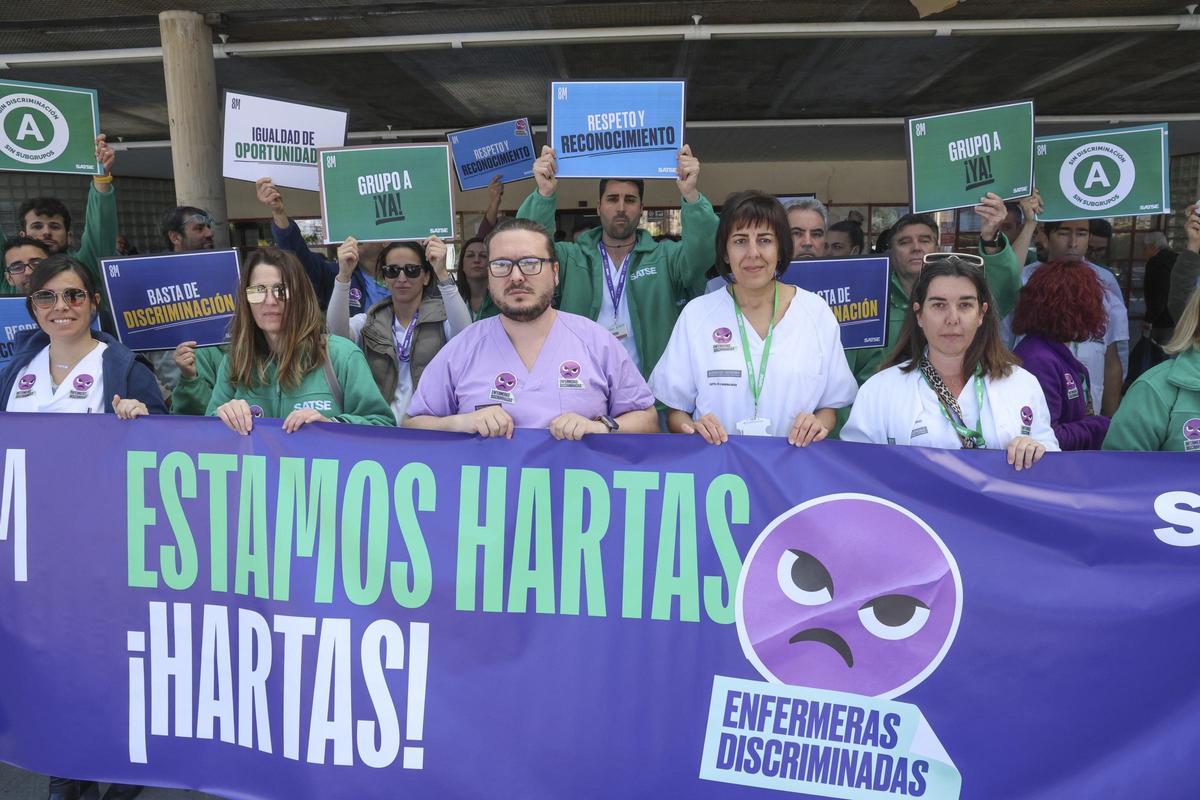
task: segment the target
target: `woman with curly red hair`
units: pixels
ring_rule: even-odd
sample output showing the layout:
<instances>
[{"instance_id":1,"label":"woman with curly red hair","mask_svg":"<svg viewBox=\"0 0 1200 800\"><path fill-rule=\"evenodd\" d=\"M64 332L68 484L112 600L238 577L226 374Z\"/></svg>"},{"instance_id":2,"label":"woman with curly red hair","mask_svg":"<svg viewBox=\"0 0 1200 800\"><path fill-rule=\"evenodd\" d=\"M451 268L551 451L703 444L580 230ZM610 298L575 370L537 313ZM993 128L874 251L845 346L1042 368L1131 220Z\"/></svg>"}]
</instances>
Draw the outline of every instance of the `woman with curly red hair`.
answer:
<instances>
[{"instance_id":1,"label":"woman with curly red hair","mask_svg":"<svg viewBox=\"0 0 1200 800\"><path fill-rule=\"evenodd\" d=\"M1037 378L1043 389L1051 417L1051 425L1063 450L1100 449L1109 426L1109 418L1096 413L1092 402L1090 374L1072 350L1076 343L1102 338L1106 328L1102 286L1090 268L1081 261L1056 261L1035 271L1020 292L1013 319L1013 332L1023 337L1013 351L1021 358L1023 367Z\"/></svg>"}]
</instances>

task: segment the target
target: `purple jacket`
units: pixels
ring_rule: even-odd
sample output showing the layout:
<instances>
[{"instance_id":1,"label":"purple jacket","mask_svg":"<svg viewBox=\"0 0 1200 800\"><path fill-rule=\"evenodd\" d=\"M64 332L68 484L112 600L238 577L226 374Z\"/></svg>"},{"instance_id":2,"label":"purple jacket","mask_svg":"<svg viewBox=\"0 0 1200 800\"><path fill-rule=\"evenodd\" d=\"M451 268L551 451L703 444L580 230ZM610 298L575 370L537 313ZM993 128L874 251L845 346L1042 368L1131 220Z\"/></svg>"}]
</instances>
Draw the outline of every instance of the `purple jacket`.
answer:
<instances>
[{"instance_id":1,"label":"purple jacket","mask_svg":"<svg viewBox=\"0 0 1200 800\"><path fill-rule=\"evenodd\" d=\"M1110 423L1109 418L1096 414L1087 414L1087 400L1089 377L1086 368L1074 356L1065 344L1031 333L1020 341L1013 352L1022 359L1022 366L1036 377L1042 387L1050 413L1051 425L1063 451L1100 449Z\"/></svg>"}]
</instances>

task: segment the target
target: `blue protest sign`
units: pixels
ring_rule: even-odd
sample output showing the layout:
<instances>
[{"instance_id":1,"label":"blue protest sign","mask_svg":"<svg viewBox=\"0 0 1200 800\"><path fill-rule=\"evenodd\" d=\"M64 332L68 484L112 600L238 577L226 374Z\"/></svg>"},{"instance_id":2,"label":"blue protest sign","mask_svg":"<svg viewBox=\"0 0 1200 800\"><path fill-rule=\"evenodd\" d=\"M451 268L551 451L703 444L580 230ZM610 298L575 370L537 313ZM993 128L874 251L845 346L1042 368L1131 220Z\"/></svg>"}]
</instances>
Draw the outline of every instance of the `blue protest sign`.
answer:
<instances>
[{"instance_id":1,"label":"blue protest sign","mask_svg":"<svg viewBox=\"0 0 1200 800\"><path fill-rule=\"evenodd\" d=\"M227 329L236 306L234 294L238 286L239 264L237 250L203 251L105 259L100 262L108 297L112 306L119 340L131 349L139 351L174 349L180 342L193 340L200 346L220 344L227 340Z\"/></svg>"},{"instance_id":2,"label":"blue protest sign","mask_svg":"<svg viewBox=\"0 0 1200 800\"><path fill-rule=\"evenodd\" d=\"M557 443L546 431L519 429L511 440L340 425L310 425L291 435L271 424L239 437L213 418L0 415L0 642L0 722L0 760L48 774L126 783L191 787L236 800L381 797L662 798L816 798L1026 800L1103 797L1185 800L1200 782L1199 682L1200 638L1192 634L1200 601L1200 493L1200 464L1185 453L1053 453L1018 473L997 450L951 451L826 441L798 450L779 438L733 437L719 448L691 436L615 434ZM1126 475L1118 493L1095 478Z\"/></svg>"},{"instance_id":3,"label":"blue protest sign","mask_svg":"<svg viewBox=\"0 0 1200 800\"><path fill-rule=\"evenodd\" d=\"M532 166L536 156L528 118L520 118L481 127L450 132L448 137L460 187L464 191L487 187L494 175L499 174L504 184L532 177Z\"/></svg>"},{"instance_id":4,"label":"blue protest sign","mask_svg":"<svg viewBox=\"0 0 1200 800\"><path fill-rule=\"evenodd\" d=\"M558 177L629 178L676 178L676 153L684 145L685 81L662 80L658 81L574 81L550 82L548 144L557 151Z\"/></svg>"},{"instance_id":5,"label":"blue protest sign","mask_svg":"<svg viewBox=\"0 0 1200 800\"><path fill-rule=\"evenodd\" d=\"M797 260L791 263L781 278L783 282L790 283L817 294L828 303L839 322L843 348L847 350L883 346L886 342L889 259L885 256L841 259Z\"/></svg>"},{"instance_id":6,"label":"blue protest sign","mask_svg":"<svg viewBox=\"0 0 1200 800\"><path fill-rule=\"evenodd\" d=\"M37 325L30 316L26 306L26 301L24 297L0 297L0 371L7 365L15 351L15 342L17 334L24 330L37 329Z\"/></svg>"}]
</instances>

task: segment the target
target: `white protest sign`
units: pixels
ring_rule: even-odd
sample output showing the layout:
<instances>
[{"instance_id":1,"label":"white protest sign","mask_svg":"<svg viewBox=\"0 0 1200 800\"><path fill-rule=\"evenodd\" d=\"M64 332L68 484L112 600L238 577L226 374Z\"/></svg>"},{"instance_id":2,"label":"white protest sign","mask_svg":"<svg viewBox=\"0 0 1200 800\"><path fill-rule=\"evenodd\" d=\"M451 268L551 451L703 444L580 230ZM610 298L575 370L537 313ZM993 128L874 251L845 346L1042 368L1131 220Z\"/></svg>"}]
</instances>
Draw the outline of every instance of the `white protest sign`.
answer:
<instances>
[{"instance_id":1,"label":"white protest sign","mask_svg":"<svg viewBox=\"0 0 1200 800\"><path fill-rule=\"evenodd\" d=\"M348 118L348 111L301 104L230 91L224 97L223 177L250 181L269 176L276 185L316 191L319 187L317 173L317 150L324 147L340 147L344 145Z\"/></svg>"}]
</instances>

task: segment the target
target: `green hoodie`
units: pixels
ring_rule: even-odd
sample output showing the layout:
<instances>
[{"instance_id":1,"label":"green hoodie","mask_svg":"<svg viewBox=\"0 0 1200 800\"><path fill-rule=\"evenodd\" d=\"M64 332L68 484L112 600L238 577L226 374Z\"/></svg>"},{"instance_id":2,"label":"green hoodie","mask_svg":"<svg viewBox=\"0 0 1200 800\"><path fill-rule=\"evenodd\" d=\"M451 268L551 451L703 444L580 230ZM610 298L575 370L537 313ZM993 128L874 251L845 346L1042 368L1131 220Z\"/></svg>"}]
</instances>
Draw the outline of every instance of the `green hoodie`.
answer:
<instances>
[{"instance_id":1,"label":"green hoodie","mask_svg":"<svg viewBox=\"0 0 1200 800\"><path fill-rule=\"evenodd\" d=\"M213 393L218 372L223 362L228 349L227 345L199 347L195 350L197 376L190 379L182 377L171 394L170 413L176 415L184 415L205 416Z\"/></svg>"},{"instance_id":2,"label":"green hoodie","mask_svg":"<svg viewBox=\"0 0 1200 800\"><path fill-rule=\"evenodd\" d=\"M715 243L718 219L710 202L702 194L695 203L682 200L682 240L656 242L646 230L639 230L627 270L628 280L625 292L642 374L648 378L664 351L682 307L690 300L704 293L706 272L715 261ZM582 233L576 243L560 242L555 244L559 267L559 309L597 320L606 290L605 269L598 247L603 230L596 228ZM551 232L555 230L556 195L546 198L535 190L520 206L516 217L535 221Z\"/></svg>"},{"instance_id":3,"label":"green hoodie","mask_svg":"<svg viewBox=\"0 0 1200 800\"><path fill-rule=\"evenodd\" d=\"M325 377L325 370L319 366L306 374L297 388L283 388L278 383L274 359L267 363L267 384L248 388L232 386L229 380L229 361L227 356L221 363L206 414L214 417L218 407L232 399L242 399L261 409L261 417L282 419L294 410L307 407L319 410L325 417L346 423L385 426L395 426L395 419L388 403L382 396L369 369L365 356L350 340L336 336L328 336L327 352L335 374L342 389L344 405L339 406Z\"/></svg>"},{"instance_id":4,"label":"green hoodie","mask_svg":"<svg viewBox=\"0 0 1200 800\"><path fill-rule=\"evenodd\" d=\"M1174 359L1162 363L1147 371L1130 386L1113 418L1102 447L1106 450L1147 451L1185 451L1189 443L1195 441L1194 449L1200 449L1200 351L1189 349ZM1189 439L1185 434L1185 425L1195 419L1197 439Z\"/></svg>"}]
</instances>

